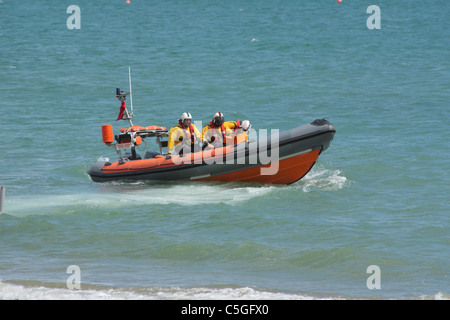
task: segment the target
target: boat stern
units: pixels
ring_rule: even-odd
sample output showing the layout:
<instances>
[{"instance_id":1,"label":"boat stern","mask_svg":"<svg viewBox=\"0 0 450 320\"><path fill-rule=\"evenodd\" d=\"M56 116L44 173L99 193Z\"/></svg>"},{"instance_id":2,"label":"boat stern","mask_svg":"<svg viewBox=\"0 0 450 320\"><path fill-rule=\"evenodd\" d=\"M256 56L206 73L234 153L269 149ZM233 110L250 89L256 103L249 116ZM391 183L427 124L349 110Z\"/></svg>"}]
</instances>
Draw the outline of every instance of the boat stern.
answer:
<instances>
[{"instance_id":1,"label":"boat stern","mask_svg":"<svg viewBox=\"0 0 450 320\"><path fill-rule=\"evenodd\" d=\"M98 160L92 165L88 172L87 172L93 181L98 182L102 182L107 180L104 173L102 169L104 166L108 161L102 160Z\"/></svg>"}]
</instances>

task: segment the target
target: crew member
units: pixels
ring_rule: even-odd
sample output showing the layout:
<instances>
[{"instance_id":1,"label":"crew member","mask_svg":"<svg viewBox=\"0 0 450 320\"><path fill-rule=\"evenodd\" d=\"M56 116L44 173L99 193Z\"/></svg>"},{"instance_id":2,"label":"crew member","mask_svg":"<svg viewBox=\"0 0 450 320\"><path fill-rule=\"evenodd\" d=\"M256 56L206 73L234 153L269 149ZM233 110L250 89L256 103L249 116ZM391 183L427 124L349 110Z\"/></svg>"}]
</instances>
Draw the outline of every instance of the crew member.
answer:
<instances>
[{"instance_id":1,"label":"crew member","mask_svg":"<svg viewBox=\"0 0 450 320\"><path fill-rule=\"evenodd\" d=\"M203 147L207 146L211 148L215 146L219 147L224 145L226 140L226 135L238 131L239 128L246 132L250 129L251 126L249 121L245 120L241 122L240 120L234 121L229 121L225 122L223 113L218 112L214 114L213 118L210 123L205 126L202 131L202 139Z\"/></svg>"},{"instance_id":2,"label":"crew member","mask_svg":"<svg viewBox=\"0 0 450 320\"><path fill-rule=\"evenodd\" d=\"M247 133L247 136L249 133L250 128L251 130L251 124L249 120L244 120L242 121L238 120L237 119L236 124L234 131L238 133L243 132Z\"/></svg>"},{"instance_id":3,"label":"crew member","mask_svg":"<svg viewBox=\"0 0 450 320\"><path fill-rule=\"evenodd\" d=\"M203 127L202 132L202 138L203 146L207 146L211 147L216 146L223 145L227 132L226 128L224 124L224 115L218 111L214 115L212 120L208 124Z\"/></svg>"},{"instance_id":4,"label":"crew member","mask_svg":"<svg viewBox=\"0 0 450 320\"><path fill-rule=\"evenodd\" d=\"M171 157L173 149L180 155L194 151L196 143L201 137L200 133L192 122L192 116L189 112L184 112L179 120L177 125L171 128L169 133L168 144L167 158Z\"/></svg>"},{"instance_id":5,"label":"crew member","mask_svg":"<svg viewBox=\"0 0 450 320\"><path fill-rule=\"evenodd\" d=\"M241 121L242 120L239 120L235 121L228 121L224 123L224 125L227 130L227 133L229 133L228 131L233 132L246 132L248 135L248 131L251 127L250 121L249 120L245 120Z\"/></svg>"},{"instance_id":6,"label":"crew member","mask_svg":"<svg viewBox=\"0 0 450 320\"><path fill-rule=\"evenodd\" d=\"M233 143L243 142L244 141L248 141L249 130L251 129L251 124L249 120L238 120L236 121L229 121L224 123L224 125L227 130L227 135L230 132L234 133L234 135L230 135L233 139ZM240 139L237 138L239 134L243 134L241 133L245 133L245 135L239 135ZM230 140L228 140L228 143L230 143Z\"/></svg>"}]
</instances>

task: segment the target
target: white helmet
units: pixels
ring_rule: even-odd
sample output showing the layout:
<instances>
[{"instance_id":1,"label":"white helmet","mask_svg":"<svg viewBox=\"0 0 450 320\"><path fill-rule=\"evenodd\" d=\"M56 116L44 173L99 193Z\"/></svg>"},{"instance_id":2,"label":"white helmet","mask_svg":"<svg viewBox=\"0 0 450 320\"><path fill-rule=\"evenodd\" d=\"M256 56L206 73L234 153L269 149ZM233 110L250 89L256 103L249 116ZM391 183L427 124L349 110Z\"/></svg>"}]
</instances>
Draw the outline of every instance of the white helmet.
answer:
<instances>
[{"instance_id":1,"label":"white helmet","mask_svg":"<svg viewBox=\"0 0 450 320\"><path fill-rule=\"evenodd\" d=\"M212 122L213 120L214 125L218 126L223 124L224 122L224 117L223 113L217 112L216 112L213 117L213 118Z\"/></svg>"},{"instance_id":2,"label":"white helmet","mask_svg":"<svg viewBox=\"0 0 450 320\"><path fill-rule=\"evenodd\" d=\"M192 120L192 116L189 112L185 112L181 115L181 119L179 120L183 121L187 119L188 119Z\"/></svg>"},{"instance_id":3,"label":"white helmet","mask_svg":"<svg viewBox=\"0 0 450 320\"><path fill-rule=\"evenodd\" d=\"M240 127L245 131L246 131L250 130L251 126L251 124L249 120L246 120L242 121L242 122Z\"/></svg>"}]
</instances>

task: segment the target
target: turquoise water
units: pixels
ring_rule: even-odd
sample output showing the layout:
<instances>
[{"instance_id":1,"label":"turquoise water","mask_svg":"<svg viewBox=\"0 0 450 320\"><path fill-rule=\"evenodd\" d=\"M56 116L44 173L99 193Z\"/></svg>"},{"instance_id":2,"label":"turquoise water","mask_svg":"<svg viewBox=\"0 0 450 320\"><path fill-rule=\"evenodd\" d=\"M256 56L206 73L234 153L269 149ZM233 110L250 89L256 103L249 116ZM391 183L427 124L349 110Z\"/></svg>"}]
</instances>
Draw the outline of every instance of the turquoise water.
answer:
<instances>
[{"instance_id":1,"label":"turquoise water","mask_svg":"<svg viewBox=\"0 0 450 320\"><path fill-rule=\"evenodd\" d=\"M218 3L207 1L72 1L20 1L0 0L0 76L2 144L0 148L0 185L6 187L5 213L0 214L0 299L88 298L175 299L320 299L325 298L446 299L450 297L449 139L450 63L450 7L446 1L417 2L405 1L308 1L230 1ZM251 119L254 129L288 129L326 117L337 129L336 137L310 173L303 180L288 186L229 183L92 183L86 172L98 157L116 158L115 153L101 142L101 125L111 123L116 131L127 124L115 121L121 104L114 98L115 87L128 88L128 65L132 68L134 124L173 126L182 112L188 111L205 123L218 110L228 119ZM67 29L67 6L74 4L81 8L81 29ZM367 29L367 6L374 4L381 8L381 29ZM77 265L81 272L81 290L69 290L66 286L69 265ZM369 289L367 268L372 265L379 266L381 289Z\"/></svg>"}]
</instances>

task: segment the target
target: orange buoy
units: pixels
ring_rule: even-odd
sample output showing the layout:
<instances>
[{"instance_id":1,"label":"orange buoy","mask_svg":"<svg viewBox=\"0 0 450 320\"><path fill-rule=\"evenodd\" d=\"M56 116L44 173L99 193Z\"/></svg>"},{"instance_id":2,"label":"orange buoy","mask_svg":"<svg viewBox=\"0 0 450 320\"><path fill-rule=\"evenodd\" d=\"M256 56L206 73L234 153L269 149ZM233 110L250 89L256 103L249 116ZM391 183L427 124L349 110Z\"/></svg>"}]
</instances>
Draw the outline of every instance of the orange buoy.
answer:
<instances>
[{"instance_id":1,"label":"orange buoy","mask_svg":"<svg viewBox=\"0 0 450 320\"><path fill-rule=\"evenodd\" d=\"M135 140L136 145L138 145L142 144L142 138L139 136L137 136Z\"/></svg>"},{"instance_id":2,"label":"orange buoy","mask_svg":"<svg viewBox=\"0 0 450 320\"><path fill-rule=\"evenodd\" d=\"M103 142L106 144L111 144L114 140L113 133L113 129L111 124L106 124L108 125L102 125L102 132Z\"/></svg>"}]
</instances>

